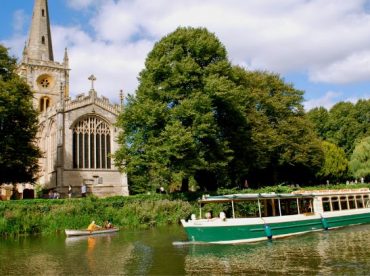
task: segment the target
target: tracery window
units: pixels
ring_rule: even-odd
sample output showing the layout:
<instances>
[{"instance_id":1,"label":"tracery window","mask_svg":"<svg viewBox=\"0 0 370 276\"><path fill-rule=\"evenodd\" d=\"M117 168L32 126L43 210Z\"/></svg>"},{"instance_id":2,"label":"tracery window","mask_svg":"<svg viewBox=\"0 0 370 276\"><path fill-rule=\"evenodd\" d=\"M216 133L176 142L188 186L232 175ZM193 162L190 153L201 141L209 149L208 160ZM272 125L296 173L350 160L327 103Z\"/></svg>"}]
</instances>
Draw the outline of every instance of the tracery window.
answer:
<instances>
[{"instance_id":1,"label":"tracery window","mask_svg":"<svg viewBox=\"0 0 370 276\"><path fill-rule=\"evenodd\" d=\"M43 78L40 82L40 83L43 88L47 88L51 85L50 84L49 80L45 78L44 80Z\"/></svg>"},{"instance_id":2,"label":"tracery window","mask_svg":"<svg viewBox=\"0 0 370 276\"><path fill-rule=\"evenodd\" d=\"M80 121L74 126L73 131L73 168L92 169L111 169L111 160L110 156L111 150L111 135L109 126L106 122L95 116L89 116Z\"/></svg>"}]
</instances>

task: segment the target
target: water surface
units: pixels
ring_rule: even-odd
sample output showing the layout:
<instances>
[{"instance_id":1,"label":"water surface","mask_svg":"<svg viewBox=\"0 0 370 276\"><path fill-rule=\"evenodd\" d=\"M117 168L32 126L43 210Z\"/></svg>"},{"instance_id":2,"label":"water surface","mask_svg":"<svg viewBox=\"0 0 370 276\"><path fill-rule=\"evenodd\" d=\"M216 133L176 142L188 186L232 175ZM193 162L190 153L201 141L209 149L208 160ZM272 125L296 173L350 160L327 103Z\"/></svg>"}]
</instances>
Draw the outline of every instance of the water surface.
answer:
<instances>
[{"instance_id":1,"label":"water surface","mask_svg":"<svg viewBox=\"0 0 370 276\"><path fill-rule=\"evenodd\" d=\"M134 231L123 230L118 233L93 237L66 238L62 235L53 237L24 237L16 239L0 240L0 275L176 275L237 274L304 275L366 275L370 273L370 225L348 227L335 230L312 233L278 240L238 245L173 245L173 242L187 239L182 228L178 226L148 230Z\"/></svg>"}]
</instances>

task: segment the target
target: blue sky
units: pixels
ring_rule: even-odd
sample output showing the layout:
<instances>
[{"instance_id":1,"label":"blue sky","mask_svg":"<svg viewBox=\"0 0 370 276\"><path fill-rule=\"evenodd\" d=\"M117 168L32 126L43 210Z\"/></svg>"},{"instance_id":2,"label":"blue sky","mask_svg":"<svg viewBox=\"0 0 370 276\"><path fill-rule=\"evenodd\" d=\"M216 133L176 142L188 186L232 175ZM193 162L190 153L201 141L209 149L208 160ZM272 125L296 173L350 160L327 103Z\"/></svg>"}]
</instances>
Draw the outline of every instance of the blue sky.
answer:
<instances>
[{"instance_id":1,"label":"blue sky","mask_svg":"<svg viewBox=\"0 0 370 276\"><path fill-rule=\"evenodd\" d=\"M277 73L297 88L305 91L305 104L306 110L319 105L329 108L339 101L355 101L370 98L370 0L362 0L193 0L181 1L165 0L49 0L49 11L51 16L54 52L56 61L62 61L64 48L68 48L71 67L71 92L72 96L89 91L88 76L94 73L97 77L96 88L101 93L117 103L120 88L127 93L133 93L138 85L137 78L139 72L143 69L146 56L156 42L179 26L205 27L216 34L227 49L231 62L253 70L265 70ZM33 0L1 0L0 19L0 42L10 48L13 55L20 58L24 43L27 39L33 6Z\"/></svg>"}]
</instances>

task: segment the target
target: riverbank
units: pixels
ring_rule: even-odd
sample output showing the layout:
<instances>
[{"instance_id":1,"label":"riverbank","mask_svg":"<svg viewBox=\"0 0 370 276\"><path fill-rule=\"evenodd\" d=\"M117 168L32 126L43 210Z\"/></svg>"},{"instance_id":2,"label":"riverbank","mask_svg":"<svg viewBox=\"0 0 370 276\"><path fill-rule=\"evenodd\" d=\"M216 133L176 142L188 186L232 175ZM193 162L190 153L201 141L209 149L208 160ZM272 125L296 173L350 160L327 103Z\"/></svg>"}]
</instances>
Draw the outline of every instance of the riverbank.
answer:
<instances>
[{"instance_id":1,"label":"riverbank","mask_svg":"<svg viewBox=\"0 0 370 276\"><path fill-rule=\"evenodd\" d=\"M180 219L185 217L192 213L193 206L188 202L183 200L173 199L169 196L165 195L138 195L127 197L114 197L101 199L92 197L77 199L44 199L9 201L0 202L0 236L34 235L35 234L50 235L64 232L64 229L79 229L86 228L89 223L93 220L98 224L102 224L106 220L110 220L113 224L123 228L142 228L156 226L160 226L179 223Z\"/></svg>"},{"instance_id":2,"label":"riverbank","mask_svg":"<svg viewBox=\"0 0 370 276\"><path fill-rule=\"evenodd\" d=\"M196 201L203 194L199 193L180 194L164 194L138 195L126 197L119 196L108 198L101 198L91 197L75 199L42 199L7 201L0 201L0 236L6 237L11 236L40 234L45 235L53 235L64 232L64 229L81 229L86 228L93 219L98 224L102 224L106 219L122 229L134 229L175 224L179 223L181 219L189 217L193 213L198 214L198 205ZM271 192L282 193L288 193L299 190L340 189L370 188L370 184L360 184L358 185L325 185L302 188L294 186L287 186L281 185L262 188L257 190L247 189L243 190L233 189L219 189L216 194L255 193L267 193ZM206 206L203 212L212 211L216 214L222 211L225 211L225 207L219 204L218 206Z\"/></svg>"}]
</instances>

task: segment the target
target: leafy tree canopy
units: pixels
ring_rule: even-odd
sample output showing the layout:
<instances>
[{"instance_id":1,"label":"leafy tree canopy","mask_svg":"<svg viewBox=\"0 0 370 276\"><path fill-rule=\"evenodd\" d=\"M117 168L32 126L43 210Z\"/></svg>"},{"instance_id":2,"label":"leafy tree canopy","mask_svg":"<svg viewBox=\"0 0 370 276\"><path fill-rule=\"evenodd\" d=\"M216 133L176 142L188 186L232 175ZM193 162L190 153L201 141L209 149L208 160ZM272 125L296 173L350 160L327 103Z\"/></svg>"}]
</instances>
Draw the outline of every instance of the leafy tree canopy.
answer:
<instances>
[{"instance_id":1,"label":"leafy tree canopy","mask_svg":"<svg viewBox=\"0 0 370 276\"><path fill-rule=\"evenodd\" d=\"M322 146L325 158L324 164L321 169L318 173L318 177L323 181L329 180L331 182L343 181L347 177L348 167L348 161L345 154L344 150L340 148L334 144L326 141L322 141Z\"/></svg>"},{"instance_id":2,"label":"leafy tree canopy","mask_svg":"<svg viewBox=\"0 0 370 276\"><path fill-rule=\"evenodd\" d=\"M38 127L37 114L32 105L32 93L28 85L14 73L16 66L16 60L10 57L6 48L0 45L0 183L9 183L34 182L38 169L38 159L41 155L39 150L35 145L35 139Z\"/></svg>"},{"instance_id":3,"label":"leafy tree canopy","mask_svg":"<svg viewBox=\"0 0 370 276\"><path fill-rule=\"evenodd\" d=\"M174 32L170 34L157 43L149 54L146 61L146 68L140 73L140 84L136 93L136 97L129 97L127 106L119 119L118 124L123 127L124 132L120 139L122 147L116 155L116 159L118 163L125 161L126 168L129 174L141 178L140 183L150 183L154 186L179 186L183 185L185 190L190 179L196 179L202 185L207 185L211 188L217 187L215 174L223 174L228 163L232 158L232 153L227 140L222 135L217 119L222 112L222 106L227 105L226 101L232 101L231 91L236 87L229 77L231 69L224 47L216 37L203 28L179 28ZM131 189L142 189L136 186Z\"/></svg>"},{"instance_id":4,"label":"leafy tree canopy","mask_svg":"<svg viewBox=\"0 0 370 276\"><path fill-rule=\"evenodd\" d=\"M348 102L340 102L335 105L328 111L322 107L313 109L308 112L308 116L315 127L316 131L320 136L324 140L330 141L340 147L345 151L347 158L351 156L355 146L360 140L370 135L370 100L360 100L355 104Z\"/></svg>"},{"instance_id":5,"label":"leafy tree canopy","mask_svg":"<svg viewBox=\"0 0 370 276\"><path fill-rule=\"evenodd\" d=\"M265 72L251 72L239 67L233 67L228 60L226 50L215 35L202 28L180 28L156 43L146 60L145 68L140 74L140 83L135 96L129 96L124 110L118 120L118 125L124 129L119 139L121 147L115 156L116 163L127 170L132 193L141 192L161 186L186 190L189 184L196 183L203 189L210 190L220 187L240 187L247 179L262 179L261 183L270 185L284 180L297 181L314 176L323 159L322 149L312 126L306 117L302 106L303 92L295 89L291 84L286 84L278 75Z\"/></svg>"},{"instance_id":6,"label":"leafy tree canopy","mask_svg":"<svg viewBox=\"0 0 370 276\"><path fill-rule=\"evenodd\" d=\"M354 177L359 179L360 178L366 178L368 181L370 178L370 137L365 137L361 142L357 144L354 150L349 163L349 168Z\"/></svg>"},{"instance_id":7,"label":"leafy tree canopy","mask_svg":"<svg viewBox=\"0 0 370 276\"><path fill-rule=\"evenodd\" d=\"M303 92L294 88L291 84L288 84L276 74L265 72L251 72L238 68L239 82L246 91L247 98L244 102L248 121L252 129L252 139L255 143L254 152L256 159L252 159L248 162L253 163L253 173L250 174L254 181L263 181L268 184L283 182L300 182L312 179L317 171L321 166L323 159L323 155L319 139L315 133L313 127L305 115L302 103L303 101Z\"/></svg>"}]
</instances>

